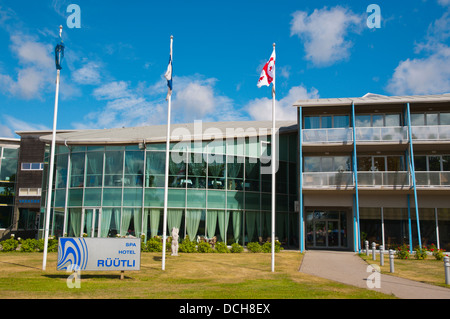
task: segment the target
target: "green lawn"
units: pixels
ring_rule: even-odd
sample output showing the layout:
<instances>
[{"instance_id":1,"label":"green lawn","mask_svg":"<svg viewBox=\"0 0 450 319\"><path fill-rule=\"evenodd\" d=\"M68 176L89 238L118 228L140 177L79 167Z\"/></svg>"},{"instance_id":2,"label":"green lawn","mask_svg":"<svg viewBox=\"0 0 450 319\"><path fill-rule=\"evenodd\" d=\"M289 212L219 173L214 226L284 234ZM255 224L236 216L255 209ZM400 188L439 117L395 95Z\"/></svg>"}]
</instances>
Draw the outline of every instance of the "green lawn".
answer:
<instances>
[{"instance_id":1,"label":"green lawn","mask_svg":"<svg viewBox=\"0 0 450 319\"><path fill-rule=\"evenodd\" d=\"M392 297L369 290L346 285L298 272L303 255L294 251L285 251L276 254L275 272L271 272L271 254L258 253L220 254L181 253L178 257L168 255L166 259L166 271L161 271L161 253L141 253L141 271L125 272L125 280L120 280L120 272L81 272L81 288L68 288L66 281L69 274L63 271L56 271L57 253L48 253L47 271L42 270L42 253L0 253L0 299L12 298L17 299L61 298L92 299L130 298L181 299L383 299Z\"/></svg>"},{"instance_id":2,"label":"green lawn","mask_svg":"<svg viewBox=\"0 0 450 319\"><path fill-rule=\"evenodd\" d=\"M384 266L380 267L381 272L383 273L421 282L431 284L450 288L450 286L445 284L444 262L436 260L433 256L429 256L424 260L416 260L413 256L406 260L394 258L394 273L390 273L389 254L384 254ZM372 261L372 255L370 252L369 256L362 254L360 255L366 262L380 266L380 255L376 253L376 260Z\"/></svg>"}]
</instances>

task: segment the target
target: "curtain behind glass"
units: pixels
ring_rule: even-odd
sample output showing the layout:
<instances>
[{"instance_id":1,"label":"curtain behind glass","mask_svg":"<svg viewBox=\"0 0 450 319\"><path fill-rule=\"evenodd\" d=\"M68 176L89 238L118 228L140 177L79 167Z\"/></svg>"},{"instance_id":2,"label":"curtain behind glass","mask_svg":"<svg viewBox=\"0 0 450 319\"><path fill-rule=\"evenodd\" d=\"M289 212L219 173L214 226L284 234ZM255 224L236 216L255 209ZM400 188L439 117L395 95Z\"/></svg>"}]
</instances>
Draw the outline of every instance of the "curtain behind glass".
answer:
<instances>
[{"instance_id":1,"label":"curtain behind glass","mask_svg":"<svg viewBox=\"0 0 450 319\"><path fill-rule=\"evenodd\" d=\"M84 220L84 224L86 228L86 233L88 237L91 237L92 231L92 225L93 211L90 209L86 209L85 212Z\"/></svg>"},{"instance_id":2,"label":"curtain behind glass","mask_svg":"<svg viewBox=\"0 0 450 319\"><path fill-rule=\"evenodd\" d=\"M111 222L112 214L112 209L110 208L108 209L103 209L101 215L101 224L100 237L108 237Z\"/></svg>"},{"instance_id":3,"label":"curtain behind glass","mask_svg":"<svg viewBox=\"0 0 450 319\"><path fill-rule=\"evenodd\" d=\"M233 227L234 239L237 244L240 238L240 235L242 215L242 211L236 211L232 213L233 217Z\"/></svg>"},{"instance_id":4,"label":"curtain behind glass","mask_svg":"<svg viewBox=\"0 0 450 319\"><path fill-rule=\"evenodd\" d=\"M246 215L246 225L248 240L250 242L253 240L255 231L255 221L257 217L258 212L248 212L247 210Z\"/></svg>"},{"instance_id":5,"label":"curtain behind glass","mask_svg":"<svg viewBox=\"0 0 450 319\"><path fill-rule=\"evenodd\" d=\"M152 238L158 235L159 225L160 221L160 217L161 213L160 214L160 209L150 209L150 234Z\"/></svg>"},{"instance_id":6,"label":"curtain behind glass","mask_svg":"<svg viewBox=\"0 0 450 319\"><path fill-rule=\"evenodd\" d=\"M218 218L220 235L221 239L220 241L225 242L226 242L226 235L228 227L229 217L229 211L219 211L218 214Z\"/></svg>"},{"instance_id":7,"label":"curtain behind glass","mask_svg":"<svg viewBox=\"0 0 450 319\"><path fill-rule=\"evenodd\" d=\"M70 224L69 226L72 231L74 237L78 237L80 236L81 220L81 209L70 209L69 215L70 213Z\"/></svg>"},{"instance_id":8,"label":"curtain behind glass","mask_svg":"<svg viewBox=\"0 0 450 319\"><path fill-rule=\"evenodd\" d=\"M102 186L103 163L103 152L87 152L87 160L86 183L86 187L95 187Z\"/></svg>"},{"instance_id":9,"label":"curtain behind glass","mask_svg":"<svg viewBox=\"0 0 450 319\"><path fill-rule=\"evenodd\" d=\"M196 238L202 212L202 210L189 210L187 211L186 222L186 229L190 239L192 240L192 239Z\"/></svg>"},{"instance_id":10,"label":"curtain behind glass","mask_svg":"<svg viewBox=\"0 0 450 319\"><path fill-rule=\"evenodd\" d=\"M133 212L133 209L131 208L123 208L122 216L122 220L121 224L120 233L121 236L125 236L127 234L130 224Z\"/></svg>"},{"instance_id":11,"label":"curtain behind glass","mask_svg":"<svg viewBox=\"0 0 450 319\"><path fill-rule=\"evenodd\" d=\"M173 227L180 229L183 211L182 209L168 209L167 216L167 220L168 230L170 234L171 232ZM180 234L182 233L181 230L180 230ZM191 240L194 238L190 238Z\"/></svg>"},{"instance_id":12,"label":"curtain behind glass","mask_svg":"<svg viewBox=\"0 0 450 319\"><path fill-rule=\"evenodd\" d=\"M142 231L142 209L140 208L134 208L133 211L134 220L134 224L135 236L138 237L141 235Z\"/></svg>"},{"instance_id":13,"label":"curtain behind glass","mask_svg":"<svg viewBox=\"0 0 450 319\"><path fill-rule=\"evenodd\" d=\"M209 238L215 237L214 236L216 232L217 219L218 211L216 210L208 210L207 213L207 234Z\"/></svg>"}]
</instances>

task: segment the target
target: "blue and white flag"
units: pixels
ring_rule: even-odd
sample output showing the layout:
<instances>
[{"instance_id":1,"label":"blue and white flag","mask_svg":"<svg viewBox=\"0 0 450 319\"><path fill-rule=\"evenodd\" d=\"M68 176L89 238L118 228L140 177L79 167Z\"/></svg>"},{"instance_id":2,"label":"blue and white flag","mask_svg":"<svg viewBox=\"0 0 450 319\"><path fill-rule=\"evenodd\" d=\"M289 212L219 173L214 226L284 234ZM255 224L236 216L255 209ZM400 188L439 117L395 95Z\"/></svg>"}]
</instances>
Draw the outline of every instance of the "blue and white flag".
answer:
<instances>
[{"instance_id":1,"label":"blue and white flag","mask_svg":"<svg viewBox=\"0 0 450 319\"><path fill-rule=\"evenodd\" d=\"M169 62L166 73L165 72L165 77L167 81L168 90L168 94L167 95L166 100L168 100L172 93L172 45L173 37L171 37L170 49L170 53Z\"/></svg>"}]
</instances>

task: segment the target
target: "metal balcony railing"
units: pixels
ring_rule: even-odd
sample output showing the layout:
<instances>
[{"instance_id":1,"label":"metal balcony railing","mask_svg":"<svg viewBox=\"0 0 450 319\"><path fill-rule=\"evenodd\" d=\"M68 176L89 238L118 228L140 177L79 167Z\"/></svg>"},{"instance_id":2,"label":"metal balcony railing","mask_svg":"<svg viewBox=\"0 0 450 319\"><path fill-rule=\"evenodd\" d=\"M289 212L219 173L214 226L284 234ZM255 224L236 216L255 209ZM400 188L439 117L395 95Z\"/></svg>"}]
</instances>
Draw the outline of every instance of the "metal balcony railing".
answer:
<instances>
[{"instance_id":1,"label":"metal balcony railing","mask_svg":"<svg viewBox=\"0 0 450 319\"><path fill-rule=\"evenodd\" d=\"M358 187L382 187L405 188L409 188L411 185L410 174L406 171L366 171L362 172L358 172Z\"/></svg>"},{"instance_id":2,"label":"metal balcony railing","mask_svg":"<svg viewBox=\"0 0 450 319\"><path fill-rule=\"evenodd\" d=\"M408 141L408 126L398 126L396 127L357 127L355 133L357 142L398 142L400 143ZM303 140L303 144L326 144L339 143L348 144L353 143L353 135L352 128L329 128L327 129L306 129L302 130ZM446 141L450 140L450 125L439 125L435 126L411 126L412 138L413 140L424 141Z\"/></svg>"},{"instance_id":3,"label":"metal balcony railing","mask_svg":"<svg viewBox=\"0 0 450 319\"><path fill-rule=\"evenodd\" d=\"M450 187L450 171L418 171L420 172L415 172L416 180L416 186L423 187Z\"/></svg>"},{"instance_id":4,"label":"metal balcony railing","mask_svg":"<svg viewBox=\"0 0 450 319\"><path fill-rule=\"evenodd\" d=\"M411 130L412 134L412 139L414 140L435 141L439 141L450 140L450 125L439 125L435 126L412 126Z\"/></svg>"},{"instance_id":5,"label":"metal balcony railing","mask_svg":"<svg viewBox=\"0 0 450 319\"><path fill-rule=\"evenodd\" d=\"M358 183L358 188L381 188L406 189L413 186L412 182L411 175L408 171L361 171L357 173ZM349 171L343 172L306 172L302 174L303 188L331 188L342 189L353 188L355 185L353 176L353 172ZM450 187L450 171L441 171L439 172L416 172L416 187Z\"/></svg>"}]
</instances>

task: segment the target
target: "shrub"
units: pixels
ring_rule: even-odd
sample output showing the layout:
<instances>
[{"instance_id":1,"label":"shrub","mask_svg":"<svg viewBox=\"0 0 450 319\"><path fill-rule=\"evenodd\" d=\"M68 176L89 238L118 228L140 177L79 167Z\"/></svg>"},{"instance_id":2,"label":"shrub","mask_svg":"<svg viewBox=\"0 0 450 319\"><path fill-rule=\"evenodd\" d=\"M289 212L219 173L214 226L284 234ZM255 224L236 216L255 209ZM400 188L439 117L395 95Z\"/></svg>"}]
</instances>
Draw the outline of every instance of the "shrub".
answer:
<instances>
[{"instance_id":1,"label":"shrub","mask_svg":"<svg viewBox=\"0 0 450 319\"><path fill-rule=\"evenodd\" d=\"M19 244L19 242L13 238L12 238L5 240L0 243L2 247L2 251L7 252L11 251L15 251L17 248Z\"/></svg>"},{"instance_id":2,"label":"shrub","mask_svg":"<svg viewBox=\"0 0 450 319\"><path fill-rule=\"evenodd\" d=\"M242 246L237 243L233 243L231 246L231 253L242 253L244 249L243 248Z\"/></svg>"},{"instance_id":3,"label":"shrub","mask_svg":"<svg viewBox=\"0 0 450 319\"><path fill-rule=\"evenodd\" d=\"M217 242L215 245L215 251L218 253L230 253L230 251L227 246L226 243L222 242Z\"/></svg>"},{"instance_id":4,"label":"shrub","mask_svg":"<svg viewBox=\"0 0 450 319\"><path fill-rule=\"evenodd\" d=\"M192 253L196 251L196 244L195 242L190 240L188 235L187 234L183 241L179 244L179 251L181 252L188 253Z\"/></svg>"},{"instance_id":5,"label":"shrub","mask_svg":"<svg viewBox=\"0 0 450 319\"><path fill-rule=\"evenodd\" d=\"M272 246L270 242L267 242L262 245L262 252L267 253L271 253L272 250ZM279 241L275 241L275 252L280 252L283 248L281 247L281 243Z\"/></svg>"},{"instance_id":6,"label":"shrub","mask_svg":"<svg viewBox=\"0 0 450 319\"><path fill-rule=\"evenodd\" d=\"M400 259L408 259L410 255L409 251L409 247L405 244L403 244L403 245L397 248L396 251L396 256Z\"/></svg>"},{"instance_id":7,"label":"shrub","mask_svg":"<svg viewBox=\"0 0 450 319\"><path fill-rule=\"evenodd\" d=\"M197 251L200 253L212 253L213 251L210 244L207 242L200 242L197 247Z\"/></svg>"},{"instance_id":8,"label":"shrub","mask_svg":"<svg viewBox=\"0 0 450 319\"><path fill-rule=\"evenodd\" d=\"M261 245L257 242L251 242L247 244L247 247L248 251L252 252L253 253L258 253L262 251L262 249Z\"/></svg>"},{"instance_id":9,"label":"shrub","mask_svg":"<svg viewBox=\"0 0 450 319\"><path fill-rule=\"evenodd\" d=\"M162 252L162 246L163 246L161 241L160 238L158 238L152 237L154 238L150 238L145 245L144 249L146 249L143 251L150 252Z\"/></svg>"},{"instance_id":10,"label":"shrub","mask_svg":"<svg viewBox=\"0 0 450 319\"><path fill-rule=\"evenodd\" d=\"M437 249L437 248L433 243L430 248L430 250L435 258L437 260L442 261L444 257L444 251L446 250L441 249Z\"/></svg>"},{"instance_id":11,"label":"shrub","mask_svg":"<svg viewBox=\"0 0 450 319\"><path fill-rule=\"evenodd\" d=\"M415 258L418 260L422 260L426 259L427 255L427 250L424 248L416 247L415 250Z\"/></svg>"},{"instance_id":12,"label":"shrub","mask_svg":"<svg viewBox=\"0 0 450 319\"><path fill-rule=\"evenodd\" d=\"M39 242L35 239L26 239L20 241L20 251L23 252L34 252L39 250L38 243Z\"/></svg>"}]
</instances>

